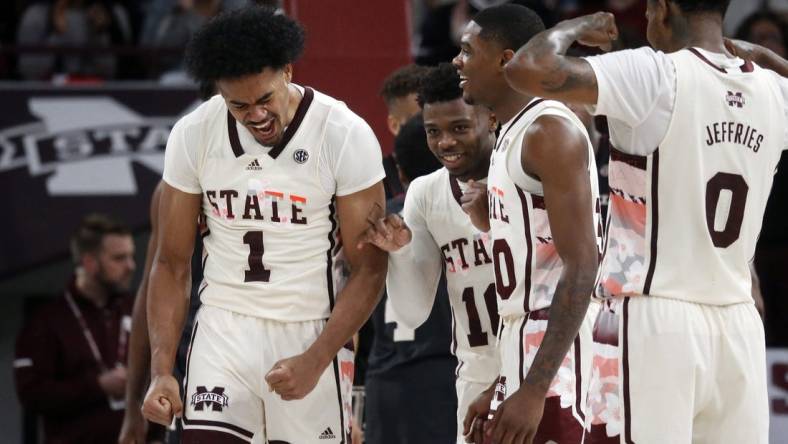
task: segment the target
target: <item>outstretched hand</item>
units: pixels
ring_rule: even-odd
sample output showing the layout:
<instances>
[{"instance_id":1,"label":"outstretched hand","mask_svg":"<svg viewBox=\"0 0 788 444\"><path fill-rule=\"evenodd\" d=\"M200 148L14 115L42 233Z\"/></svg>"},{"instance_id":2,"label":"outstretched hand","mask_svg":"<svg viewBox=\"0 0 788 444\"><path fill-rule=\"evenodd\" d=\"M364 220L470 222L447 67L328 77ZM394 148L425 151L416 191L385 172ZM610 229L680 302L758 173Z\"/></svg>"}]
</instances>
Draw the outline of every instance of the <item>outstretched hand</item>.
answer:
<instances>
[{"instance_id":1,"label":"outstretched hand","mask_svg":"<svg viewBox=\"0 0 788 444\"><path fill-rule=\"evenodd\" d=\"M357 247L362 248L365 242L374 245L382 250L389 252L393 252L398 250L408 244L412 238L412 234L402 218L395 214L389 214L384 218L380 218L370 222L370 226L361 234Z\"/></svg>"}]
</instances>

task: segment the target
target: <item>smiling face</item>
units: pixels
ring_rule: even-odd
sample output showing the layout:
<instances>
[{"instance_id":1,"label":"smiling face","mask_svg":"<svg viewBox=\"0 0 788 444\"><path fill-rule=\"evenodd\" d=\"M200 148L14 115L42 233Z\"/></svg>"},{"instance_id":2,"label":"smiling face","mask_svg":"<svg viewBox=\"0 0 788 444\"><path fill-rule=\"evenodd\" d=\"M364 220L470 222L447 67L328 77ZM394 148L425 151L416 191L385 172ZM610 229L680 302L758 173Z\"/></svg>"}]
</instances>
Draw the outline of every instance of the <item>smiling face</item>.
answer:
<instances>
[{"instance_id":1,"label":"smiling face","mask_svg":"<svg viewBox=\"0 0 788 444\"><path fill-rule=\"evenodd\" d=\"M494 142L495 122L489 111L480 106L474 106L467 104L461 97L451 101L428 103L424 105L423 115L428 147L448 171L453 175L464 181L486 177L490 155Z\"/></svg>"},{"instance_id":2,"label":"smiling face","mask_svg":"<svg viewBox=\"0 0 788 444\"><path fill-rule=\"evenodd\" d=\"M235 79L223 79L216 82L218 89L225 101L230 112L237 121L243 124L260 144L268 146L276 145L282 139L285 128L290 123L296 103L293 99L289 86L292 75L292 65L287 65L281 69L266 68L260 73L246 76Z\"/></svg>"},{"instance_id":3,"label":"smiling face","mask_svg":"<svg viewBox=\"0 0 788 444\"><path fill-rule=\"evenodd\" d=\"M461 38L460 53L452 60L452 64L456 67L461 80L460 85L463 90L463 98L469 103L492 107L499 92L509 90L503 75L503 66L502 59L504 51L494 42L480 37L481 27L472 20L466 26Z\"/></svg>"}]
</instances>

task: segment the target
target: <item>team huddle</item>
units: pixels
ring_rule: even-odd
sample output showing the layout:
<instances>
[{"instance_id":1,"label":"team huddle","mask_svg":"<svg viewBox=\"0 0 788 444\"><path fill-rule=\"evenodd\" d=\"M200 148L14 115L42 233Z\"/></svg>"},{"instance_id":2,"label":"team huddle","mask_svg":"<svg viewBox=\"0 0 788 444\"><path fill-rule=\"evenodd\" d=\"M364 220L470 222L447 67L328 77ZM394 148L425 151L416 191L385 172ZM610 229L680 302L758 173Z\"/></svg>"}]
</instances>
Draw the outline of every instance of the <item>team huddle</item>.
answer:
<instances>
[{"instance_id":1,"label":"team huddle","mask_svg":"<svg viewBox=\"0 0 788 444\"><path fill-rule=\"evenodd\" d=\"M648 38L653 47L580 58L564 55L573 43L605 48L618 37L614 17L603 12L566 21L547 31L536 13L519 5L503 5L482 10L464 27L460 53L451 63L429 68L419 100L429 147L444 168L410 182L401 214L385 214L381 149L369 125L340 101L292 81L294 63L304 48L304 34L298 22L260 7L220 15L194 36L187 51L188 70L199 82L212 82L220 92L177 122L168 141L159 207L157 255L151 270L147 304L151 381L142 409L148 420L169 425L175 415L183 422L183 442L350 443L353 354L348 343L372 312L385 285L395 320L406 328L417 328L430 314L441 275L446 277L453 327L451 350L456 357L457 443L767 443L768 409L763 325L751 299L751 263L776 165L788 144L788 87L786 62L767 50L723 39L720 23L728 2L701 0L648 0ZM609 165L610 199L607 221L602 220L594 147L584 124L566 104L578 105L608 118L612 146ZM182 386L172 374L187 305L192 250L198 234L203 242L201 306L194 323Z\"/></svg>"}]
</instances>

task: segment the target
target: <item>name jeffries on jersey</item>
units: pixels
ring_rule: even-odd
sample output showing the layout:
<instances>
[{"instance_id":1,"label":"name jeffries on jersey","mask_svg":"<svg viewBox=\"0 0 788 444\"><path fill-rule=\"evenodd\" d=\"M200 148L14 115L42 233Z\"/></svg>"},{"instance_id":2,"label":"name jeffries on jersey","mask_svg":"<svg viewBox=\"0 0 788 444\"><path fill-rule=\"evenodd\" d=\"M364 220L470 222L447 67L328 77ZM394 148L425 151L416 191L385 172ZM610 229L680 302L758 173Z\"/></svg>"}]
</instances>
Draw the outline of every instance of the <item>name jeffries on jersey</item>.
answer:
<instances>
[{"instance_id":1,"label":"name jeffries on jersey","mask_svg":"<svg viewBox=\"0 0 788 444\"><path fill-rule=\"evenodd\" d=\"M637 295L648 295L713 305L752 302L749 263L753 256L772 182L785 142L785 103L774 75L749 62L736 69L725 69L713 64L698 50L686 49L669 55L676 69L675 103L667 133L660 144L648 157L612 150L609 168L611 194L607 242L596 293L601 298ZM623 151L631 151L630 147L622 146Z\"/></svg>"},{"instance_id":2,"label":"name jeffries on jersey","mask_svg":"<svg viewBox=\"0 0 788 444\"><path fill-rule=\"evenodd\" d=\"M458 359L457 376L465 380L482 383L491 383L498 374L499 362L495 347L498 324L497 306L489 236L475 229L461 206L462 185L443 168L437 171L414 180L407 191L403 217L412 233L412 242L400 251L390 254L387 282L387 289L392 308L397 318L409 327L415 327L426 320L431 310L442 268L445 272L453 323L451 351Z\"/></svg>"},{"instance_id":3,"label":"name jeffries on jersey","mask_svg":"<svg viewBox=\"0 0 788 444\"><path fill-rule=\"evenodd\" d=\"M258 144L247 130L230 115L223 99L219 96L214 97L180 120L173 129L166 149L164 179L170 185L184 192L202 195L202 210L205 217L203 267L205 276L198 292L203 303L243 314L284 321L302 321L328 318L338 290L334 264L342 249L338 237L335 198L368 188L384 177L379 144L368 125L342 103L311 89L299 87L303 94L301 102L280 143L268 149Z\"/></svg>"},{"instance_id":4,"label":"name jeffries on jersey","mask_svg":"<svg viewBox=\"0 0 788 444\"><path fill-rule=\"evenodd\" d=\"M588 145L588 173L592 192L592 205L586 210L592 213L597 235L597 245L601 252L602 233L599 196L594 152L585 128L573 112L560 102L535 99L511 120L502 126L500 135L492 155L488 179L489 216L493 241L492 253L495 266L496 290L499 298L498 307L500 316L524 315L529 312L549 307L563 269L563 264L553 241L541 183L524 172L521 163L523 139L530 125L539 117L545 115L559 116L572 122L585 134Z\"/></svg>"}]
</instances>

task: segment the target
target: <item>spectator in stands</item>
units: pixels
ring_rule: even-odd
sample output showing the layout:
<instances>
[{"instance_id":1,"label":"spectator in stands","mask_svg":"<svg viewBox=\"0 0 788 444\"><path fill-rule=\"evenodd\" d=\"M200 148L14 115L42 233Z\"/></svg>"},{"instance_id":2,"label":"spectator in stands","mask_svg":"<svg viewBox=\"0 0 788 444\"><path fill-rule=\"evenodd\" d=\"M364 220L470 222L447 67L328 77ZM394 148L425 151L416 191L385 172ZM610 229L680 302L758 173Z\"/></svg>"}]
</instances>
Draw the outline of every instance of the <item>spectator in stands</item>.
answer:
<instances>
[{"instance_id":1,"label":"spectator in stands","mask_svg":"<svg viewBox=\"0 0 788 444\"><path fill-rule=\"evenodd\" d=\"M17 41L19 45L75 48L84 47L92 48L128 44L132 42L131 28L128 16L124 8L113 0L55 0L51 2L40 1L32 4L24 12L17 31ZM19 73L22 78L29 80L46 80L56 73L64 73L79 77L100 78L108 79L114 77L116 70L116 57L110 54L89 52L85 54L24 54L19 57Z\"/></svg>"},{"instance_id":2,"label":"spectator in stands","mask_svg":"<svg viewBox=\"0 0 788 444\"><path fill-rule=\"evenodd\" d=\"M417 100L417 93L421 80L428 68L411 64L398 69L393 72L385 79L380 93L386 105L387 111L387 127L392 135L397 136L402 125L412 117L422 112ZM386 174L386 180L384 184L386 189L386 197L391 198L401 194L403 190L398 177L396 166L393 156L386 156L383 161Z\"/></svg>"},{"instance_id":3,"label":"spectator in stands","mask_svg":"<svg viewBox=\"0 0 788 444\"><path fill-rule=\"evenodd\" d=\"M61 296L37 312L23 328L17 339L14 364L14 374L18 396L25 409L42 417L46 443L114 443L117 439L123 417L126 377L126 345L131 321L130 317L133 300L129 290L135 268L133 239L127 227L102 215L91 215L84 219L70 241L75 267L75 275Z\"/></svg>"},{"instance_id":4,"label":"spectator in stands","mask_svg":"<svg viewBox=\"0 0 788 444\"><path fill-rule=\"evenodd\" d=\"M788 256L788 209L785 204L788 200L788 154L783 152L774 180L772 189L766 209L763 224L756 251L755 264L760 280L760 288L763 299L766 342L769 347L788 347L788 326L785 321L788 317L788 276L785 272L785 261ZM736 38L758 44L771 50L785 59L788 46L788 24L778 15L769 11L758 11L746 18L739 27L736 33Z\"/></svg>"}]
</instances>

